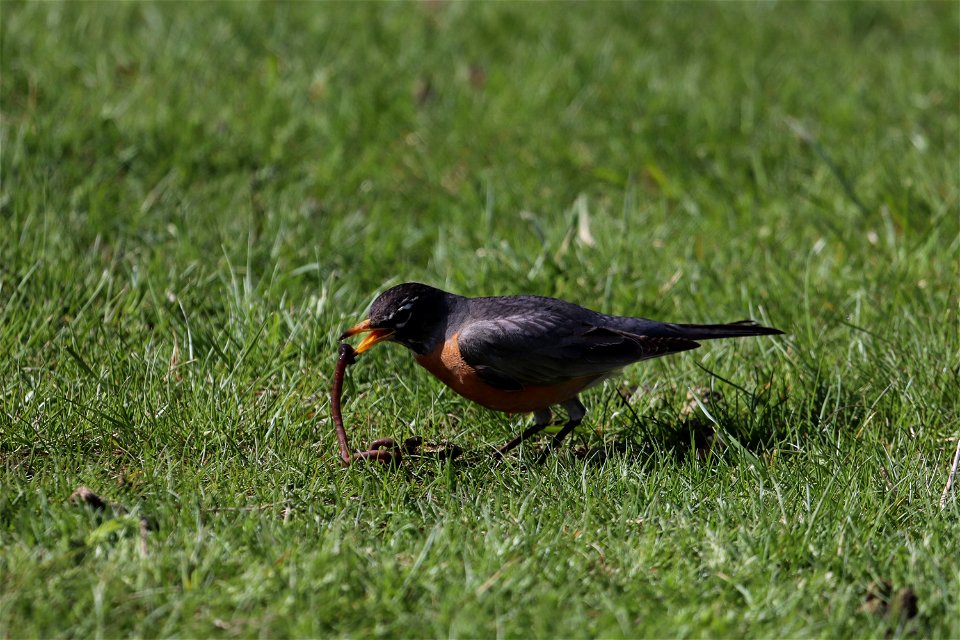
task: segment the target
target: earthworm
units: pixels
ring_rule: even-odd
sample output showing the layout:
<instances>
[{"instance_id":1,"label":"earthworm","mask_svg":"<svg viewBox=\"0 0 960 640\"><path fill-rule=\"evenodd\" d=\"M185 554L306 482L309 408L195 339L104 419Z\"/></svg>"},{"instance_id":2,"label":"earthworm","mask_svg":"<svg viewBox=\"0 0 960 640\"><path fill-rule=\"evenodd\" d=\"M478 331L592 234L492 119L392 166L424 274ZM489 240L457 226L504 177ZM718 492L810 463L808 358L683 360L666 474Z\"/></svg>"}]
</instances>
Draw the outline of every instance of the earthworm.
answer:
<instances>
[{"instance_id":1,"label":"earthworm","mask_svg":"<svg viewBox=\"0 0 960 640\"><path fill-rule=\"evenodd\" d=\"M355 352L349 344L344 343L339 347L338 359L331 391L331 409L339 447L341 463L345 466L350 465L355 459L375 460L385 463L393 462L398 465L402 459L401 451L394 440L390 438L381 438L372 442L369 450L356 452L351 454L344 426L341 409L341 401L343 381L347 366L355 362Z\"/></svg>"}]
</instances>

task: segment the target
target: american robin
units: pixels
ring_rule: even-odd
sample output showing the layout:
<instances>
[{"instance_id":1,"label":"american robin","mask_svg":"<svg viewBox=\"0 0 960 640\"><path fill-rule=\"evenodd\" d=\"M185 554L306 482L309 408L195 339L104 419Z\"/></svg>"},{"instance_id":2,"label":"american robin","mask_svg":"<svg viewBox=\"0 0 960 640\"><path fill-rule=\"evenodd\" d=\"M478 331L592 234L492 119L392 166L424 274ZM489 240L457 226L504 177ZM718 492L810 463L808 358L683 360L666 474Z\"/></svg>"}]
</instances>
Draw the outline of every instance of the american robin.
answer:
<instances>
[{"instance_id":1,"label":"american robin","mask_svg":"<svg viewBox=\"0 0 960 640\"><path fill-rule=\"evenodd\" d=\"M550 406L561 405L569 417L544 454L555 448L582 420L586 411L577 394L613 376L630 363L700 347L697 340L780 334L784 332L747 320L725 324L672 324L635 317L606 315L563 300L537 296L514 296L467 298L418 283L405 283L387 290L373 301L367 319L353 326L341 335L340 340L362 333L368 334L354 350L360 354L381 341L397 342L411 350L420 365L460 395L490 409L509 413L534 412L534 423L499 450L504 454L549 425L552 417Z\"/></svg>"}]
</instances>

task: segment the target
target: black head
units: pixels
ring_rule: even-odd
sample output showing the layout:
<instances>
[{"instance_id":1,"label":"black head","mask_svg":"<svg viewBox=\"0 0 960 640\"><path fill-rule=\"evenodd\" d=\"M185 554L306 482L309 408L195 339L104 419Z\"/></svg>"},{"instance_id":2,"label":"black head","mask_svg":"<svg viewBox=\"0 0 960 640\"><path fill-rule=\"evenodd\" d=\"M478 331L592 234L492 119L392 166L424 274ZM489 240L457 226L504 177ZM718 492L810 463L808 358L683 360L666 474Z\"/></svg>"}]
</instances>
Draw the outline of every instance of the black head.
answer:
<instances>
[{"instance_id":1,"label":"black head","mask_svg":"<svg viewBox=\"0 0 960 640\"><path fill-rule=\"evenodd\" d=\"M356 347L356 352L360 353L380 341L387 340L398 342L418 353L427 353L443 335L449 299L454 297L441 290L418 283L405 283L389 289L376 298L370 308L367 320L356 325L342 335L341 339L363 332L371 333Z\"/></svg>"}]
</instances>

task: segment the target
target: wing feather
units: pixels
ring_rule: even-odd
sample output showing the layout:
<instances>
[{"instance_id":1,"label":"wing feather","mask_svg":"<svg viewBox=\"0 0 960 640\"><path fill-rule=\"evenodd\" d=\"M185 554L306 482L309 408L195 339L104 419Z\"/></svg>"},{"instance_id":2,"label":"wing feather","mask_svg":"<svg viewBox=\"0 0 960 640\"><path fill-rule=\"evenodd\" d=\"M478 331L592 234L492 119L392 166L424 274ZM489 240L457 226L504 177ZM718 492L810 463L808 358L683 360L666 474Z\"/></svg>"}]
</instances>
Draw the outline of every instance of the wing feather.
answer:
<instances>
[{"instance_id":1,"label":"wing feather","mask_svg":"<svg viewBox=\"0 0 960 640\"><path fill-rule=\"evenodd\" d=\"M479 376L487 383L502 389L518 390L531 385L547 385L561 383L575 378L610 375L630 363L698 347L699 343L685 338L640 335L601 325L604 316L597 314L585 321L582 314L563 313L564 309L539 308L535 313L519 312L494 319L469 322L458 335L459 350L466 363L475 368Z\"/></svg>"}]
</instances>

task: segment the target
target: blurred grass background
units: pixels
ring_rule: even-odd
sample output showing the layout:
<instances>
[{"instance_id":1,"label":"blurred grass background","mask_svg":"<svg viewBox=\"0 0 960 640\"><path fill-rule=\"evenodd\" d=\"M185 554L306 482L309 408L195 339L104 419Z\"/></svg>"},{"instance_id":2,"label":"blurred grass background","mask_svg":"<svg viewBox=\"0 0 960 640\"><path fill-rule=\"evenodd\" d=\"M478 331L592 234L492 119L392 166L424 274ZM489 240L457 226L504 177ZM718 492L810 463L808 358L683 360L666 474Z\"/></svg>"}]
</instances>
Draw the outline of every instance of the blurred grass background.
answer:
<instances>
[{"instance_id":1,"label":"blurred grass background","mask_svg":"<svg viewBox=\"0 0 960 640\"><path fill-rule=\"evenodd\" d=\"M882 635L952 636L957 634L956 499L938 504L958 434L958 249L960 17L956 3L741 4L305 3L3 3L0 7L0 340L2 495L0 499L0 635ZM718 322L753 317L788 331L787 338L721 344L628 370L623 380L587 394L588 418L569 451L543 468L493 465L482 454L524 425L469 405L432 381L399 348L379 347L349 372L347 422L357 439L420 434L480 452L462 463L415 461L404 471L338 469L326 402L337 336L383 288L411 279L470 295L530 293L563 297L603 311L687 322ZM724 391L712 415L732 445L704 460L683 453L697 431L680 414L689 388ZM65 499L82 483L155 520L147 556L140 556L134 516L104 518L72 508ZM918 594L919 615L879 614L863 605L884 580ZM621 452L595 464L572 455L578 444ZM620 382L631 392L634 415L616 397Z\"/></svg>"}]
</instances>

